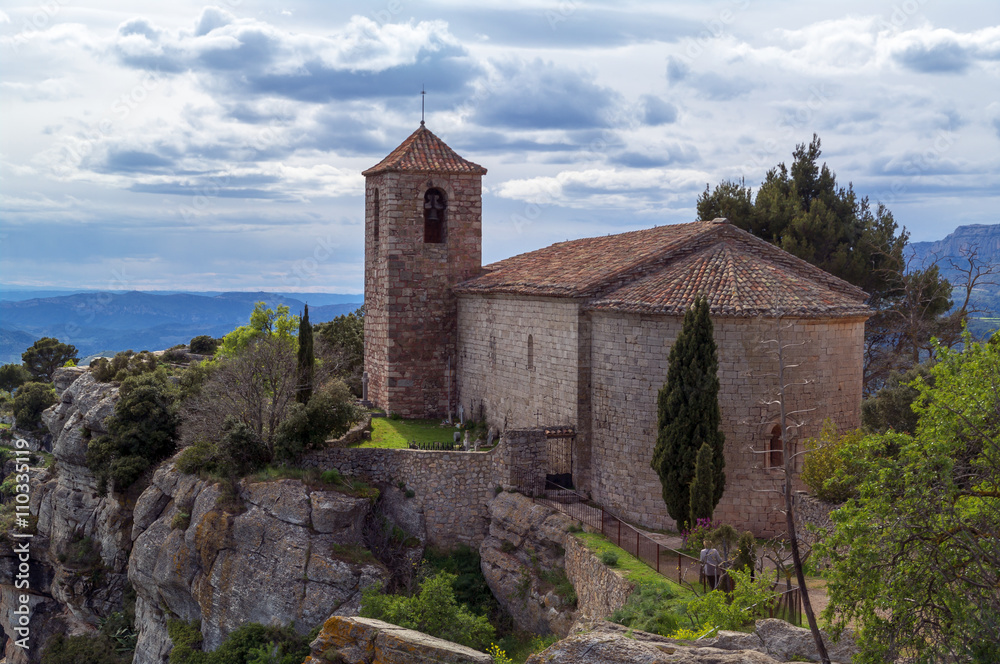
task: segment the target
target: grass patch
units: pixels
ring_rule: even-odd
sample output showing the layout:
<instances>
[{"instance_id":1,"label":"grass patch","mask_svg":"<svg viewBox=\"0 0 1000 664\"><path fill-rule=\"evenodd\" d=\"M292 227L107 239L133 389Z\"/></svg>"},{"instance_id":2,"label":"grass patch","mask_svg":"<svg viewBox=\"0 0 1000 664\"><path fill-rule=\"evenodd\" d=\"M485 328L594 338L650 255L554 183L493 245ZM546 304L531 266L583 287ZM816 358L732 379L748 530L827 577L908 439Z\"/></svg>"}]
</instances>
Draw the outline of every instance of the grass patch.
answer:
<instances>
[{"instance_id":1,"label":"grass patch","mask_svg":"<svg viewBox=\"0 0 1000 664\"><path fill-rule=\"evenodd\" d=\"M342 475L335 468L322 472L314 468L307 469L285 466L268 466L246 478L251 482L265 482L286 479L294 479L302 482L313 489L328 489L358 497L368 498L373 501L379 497L379 490L358 479Z\"/></svg>"},{"instance_id":2,"label":"grass patch","mask_svg":"<svg viewBox=\"0 0 1000 664\"><path fill-rule=\"evenodd\" d=\"M540 652L558 641L559 637L553 634L541 636L528 632L515 631L500 639L496 642L496 646L515 664L523 664L530 655Z\"/></svg>"},{"instance_id":3,"label":"grass patch","mask_svg":"<svg viewBox=\"0 0 1000 664\"><path fill-rule=\"evenodd\" d=\"M612 554L617 555L617 563L615 569L620 572L631 582L638 586L647 586L661 592L666 593L683 601L687 601L696 597L693 592L659 574L643 562L612 543L605 536L595 533L584 533L574 534L592 552L600 559L606 554Z\"/></svg>"},{"instance_id":4,"label":"grass patch","mask_svg":"<svg viewBox=\"0 0 1000 664\"><path fill-rule=\"evenodd\" d=\"M453 442L454 433L460 430L453 426L442 426L440 419L417 419L407 420L381 417L372 419L372 431L371 440L362 442L358 447L367 448L408 448L410 440L419 443L449 443Z\"/></svg>"}]
</instances>

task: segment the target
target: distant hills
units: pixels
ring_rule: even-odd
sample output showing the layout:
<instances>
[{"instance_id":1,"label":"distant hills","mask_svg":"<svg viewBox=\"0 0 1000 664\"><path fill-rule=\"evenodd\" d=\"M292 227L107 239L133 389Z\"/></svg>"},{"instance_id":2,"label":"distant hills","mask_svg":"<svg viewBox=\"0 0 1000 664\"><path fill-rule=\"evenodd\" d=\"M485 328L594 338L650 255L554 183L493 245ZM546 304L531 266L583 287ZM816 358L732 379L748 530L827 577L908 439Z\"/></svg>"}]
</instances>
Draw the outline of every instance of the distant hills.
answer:
<instances>
[{"instance_id":1,"label":"distant hills","mask_svg":"<svg viewBox=\"0 0 1000 664\"><path fill-rule=\"evenodd\" d=\"M285 294L258 292L183 293L171 292L120 292L98 291L54 295L45 291L41 297L23 297L38 292L9 290L3 292L0 303L0 363L20 362L21 353L39 337L51 336L76 346L82 357L113 354L122 350L157 350L188 342L192 337L204 334L218 337L249 321L249 316L256 302L263 301L270 307L286 304L293 313L301 313L307 299L310 305L310 320L315 323L327 321L361 307L363 296L357 295L301 293Z\"/></svg>"}]
</instances>

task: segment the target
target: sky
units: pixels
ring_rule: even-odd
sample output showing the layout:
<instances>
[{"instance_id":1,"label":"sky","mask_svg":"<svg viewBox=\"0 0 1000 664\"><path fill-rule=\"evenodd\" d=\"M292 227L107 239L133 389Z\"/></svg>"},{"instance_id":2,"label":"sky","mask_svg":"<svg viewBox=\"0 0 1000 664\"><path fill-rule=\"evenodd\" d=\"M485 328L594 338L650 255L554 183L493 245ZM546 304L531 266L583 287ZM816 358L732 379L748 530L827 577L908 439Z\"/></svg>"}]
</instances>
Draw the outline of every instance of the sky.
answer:
<instances>
[{"instance_id":1,"label":"sky","mask_svg":"<svg viewBox=\"0 0 1000 664\"><path fill-rule=\"evenodd\" d=\"M816 133L839 183L888 206L914 241L941 239L960 224L1000 224L1000 3L927 0L811 2L784 0L649 2L527 1L523 0L331 2L228 0L212 5L182 0L159 2L40 0L30 3L0 2L0 283L13 287L363 292L363 170L374 165L419 126L422 87L426 88L426 126L464 157L484 166L484 263L561 241L696 220L696 198L710 185L743 178L751 187Z\"/></svg>"}]
</instances>

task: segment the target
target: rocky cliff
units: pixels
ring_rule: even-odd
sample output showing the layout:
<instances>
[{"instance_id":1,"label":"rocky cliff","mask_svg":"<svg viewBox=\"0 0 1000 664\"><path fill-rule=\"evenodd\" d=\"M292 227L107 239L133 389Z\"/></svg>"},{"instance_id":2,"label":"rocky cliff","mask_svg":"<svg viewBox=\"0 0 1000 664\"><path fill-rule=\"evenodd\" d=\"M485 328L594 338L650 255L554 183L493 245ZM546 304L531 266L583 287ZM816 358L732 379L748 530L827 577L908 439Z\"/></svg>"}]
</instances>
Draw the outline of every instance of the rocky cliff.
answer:
<instances>
[{"instance_id":1,"label":"rocky cliff","mask_svg":"<svg viewBox=\"0 0 1000 664\"><path fill-rule=\"evenodd\" d=\"M362 589L387 577L387 571L362 547L362 523L371 510L371 501L293 480L239 483L225 501L220 501L221 485L178 472L169 461L158 470L144 490L125 494L100 494L85 459L89 439L105 432L104 420L113 413L118 387L95 381L87 369L58 369L55 380L59 402L42 415L51 434L54 471L32 470L31 513L37 515L37 532L30 545L31 647L25 650L6 642L6 654L9 664L37 664L46 639L57 633L74 635L94 632L100 619L122 609L129 584L135 588L139 640L135 664L166 663L171 645L165 628L168 617L200 621L206 648L215 648L234 628L246 622L294 625L304 633L334 613L356 613ZM15 635L13 610L22 591L11 585L19 560L9 541L0 544L0 567L5 573L0 591L0 627L6 636ZM386 513L401 518L410 530L423 524L419 516L397 508ZM413 533L423 542L425 533Z\"/></svg>"}]
</instances>

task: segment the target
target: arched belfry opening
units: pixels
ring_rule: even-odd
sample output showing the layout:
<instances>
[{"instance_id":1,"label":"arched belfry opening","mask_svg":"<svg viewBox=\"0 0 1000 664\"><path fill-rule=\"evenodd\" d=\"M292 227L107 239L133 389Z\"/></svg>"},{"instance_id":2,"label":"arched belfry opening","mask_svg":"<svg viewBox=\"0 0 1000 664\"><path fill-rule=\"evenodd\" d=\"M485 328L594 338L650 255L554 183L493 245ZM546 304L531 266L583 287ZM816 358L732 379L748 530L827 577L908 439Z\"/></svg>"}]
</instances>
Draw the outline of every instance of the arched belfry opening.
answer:
<instances>
[{"instance_id":1,"label":"arched belfry opening","mask_svg":"<svg viewBox=\"0 0 1000 664\"><path fill-rule=\"evenodd\" d=\"M445 240L446 227L447 197L441 189L432 188L425 191L423 204L424 218L424 243L442 244Z\"/></svg>"},{"instance_id":2,"label":"arched belfry opening","mask_svg":"<svg viewBox=\"0 0 1000 664\"><path fill-rule=\"evenodd\" d=\"M768 451L768 462L767 466L770 468L782 468L784 463L784 454L781 425L775 424L771 432Z\"/></svg>"}]
</instances>

